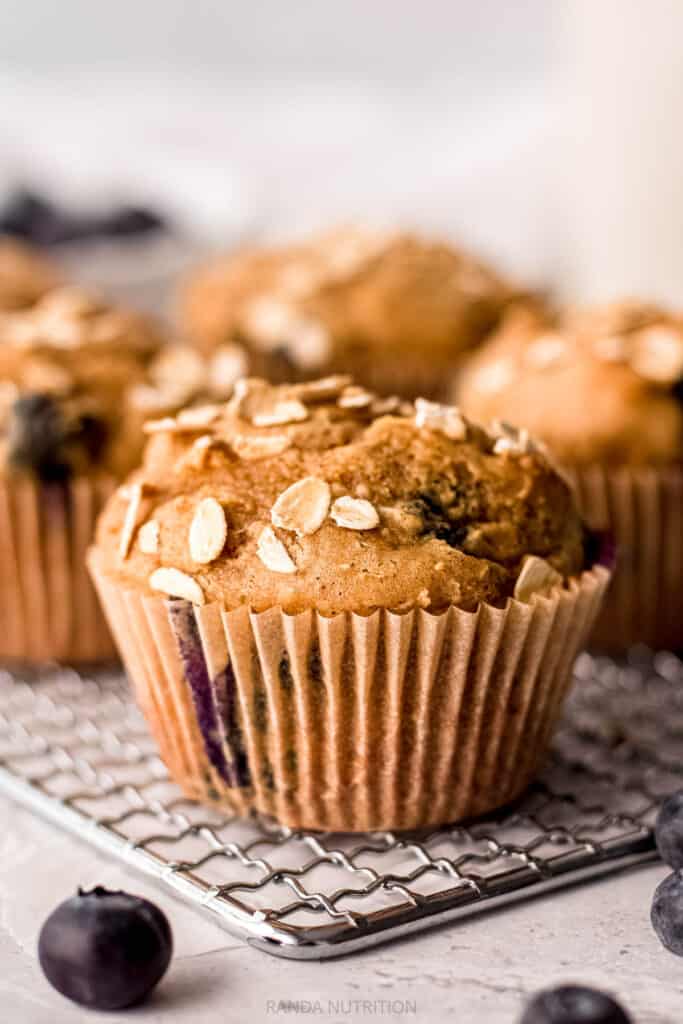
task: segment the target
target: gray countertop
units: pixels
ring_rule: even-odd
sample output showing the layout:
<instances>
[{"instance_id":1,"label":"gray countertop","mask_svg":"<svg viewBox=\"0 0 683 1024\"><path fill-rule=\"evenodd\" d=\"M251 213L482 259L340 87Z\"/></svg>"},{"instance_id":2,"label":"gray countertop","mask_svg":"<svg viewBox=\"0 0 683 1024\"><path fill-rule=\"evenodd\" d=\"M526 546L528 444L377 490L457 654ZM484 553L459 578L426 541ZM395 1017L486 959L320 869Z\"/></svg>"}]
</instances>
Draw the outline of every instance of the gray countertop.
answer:
<instances>
[{"instance_id":1,"label":"gray countertop","mask_svg":"<svg viewBox=\"0 0 683 1024\"><path fill-rule=\"evenodd\" d=\"M674 1024L680 1020L683 964L661 948L649 924L650 894L667 869L652 865L474 918L343 959L318 963L279 960L254 950L150 882L7 801L0 798L0 1002L3 1020L15 1024L75 1024L86 1019L114 1023L139 1019L152 1024L238 1024L283 1020L356 1022L378 1017L409 1022L451 1020L464 1024L515 1024L527 995L546 985L573 980L612 990L632 1012L635 1024ZM35 945L41 922L60 900L72 894L78 884L88 887L98 883L147 895L166 910L174 929L177 950L169 972L150 1002L125 1014L89 1014L65 1001L48 986L37 963Z\"/></svg>"}]
</instances>

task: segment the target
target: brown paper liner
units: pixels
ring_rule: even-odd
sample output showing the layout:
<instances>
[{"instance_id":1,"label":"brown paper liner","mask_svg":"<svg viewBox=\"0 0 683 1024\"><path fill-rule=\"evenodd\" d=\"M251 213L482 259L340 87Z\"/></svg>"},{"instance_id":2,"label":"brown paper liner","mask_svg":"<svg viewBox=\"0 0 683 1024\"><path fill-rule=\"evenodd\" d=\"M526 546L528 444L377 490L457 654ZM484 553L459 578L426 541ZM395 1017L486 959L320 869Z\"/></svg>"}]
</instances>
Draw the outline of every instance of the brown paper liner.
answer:
<instances>
[{"instance_id":1,"label":"brown paper liner","mask_svg":"<svg viewBox=\"0 0 683 1024\"><path fill-rule=\"evenodd\" d=\"M591 648L618 653L639 642L656 649L666 648L676 650L683 648L683 472L676 468L610 468L594 465L584 468L572 468L569 474L575 488L582 515L593 529L611 532L617 546L617 566L602 610L590 640Z\"/></svg>"},{"instance_id":2,"label":"brown paper liner","mask_svg":"<svg viewBox=\"0 0 683 1024\"><path fill-rule=\"evenodd\" d=\"M28 477L17 476L0 479L0 659L32 661L98 661L116 657L116 651L85 564L86 553L93 538L96 518L116 484L108 477L93 478L81 477L63 484L42 484Z\"/></svg>"},{"instance_id":3,"label":"brown paper liner","mask_svg":"<svg viewBox=\"0 0 683 1024\"><path fill-rule=\"evenodd\" d=\"M527 787L547 746L571 677L572 663L593 624L610 574L600 565L548 597L536 597L527 605L511 599L503 610L483 604L474 614L452 607L438 616L419 610L401 615L382 610L366 617L345 612L329 619L312 612L289 616L277 608L256 614L244 609L226 612L217 602L201 607L131 589L105 574L94 550L88 561L108 619L139 700L172 776L190 797L244 812L254 808L290 826L345 831L426 827L471 817L512 801Z\"/></svg>"}]
</instances>

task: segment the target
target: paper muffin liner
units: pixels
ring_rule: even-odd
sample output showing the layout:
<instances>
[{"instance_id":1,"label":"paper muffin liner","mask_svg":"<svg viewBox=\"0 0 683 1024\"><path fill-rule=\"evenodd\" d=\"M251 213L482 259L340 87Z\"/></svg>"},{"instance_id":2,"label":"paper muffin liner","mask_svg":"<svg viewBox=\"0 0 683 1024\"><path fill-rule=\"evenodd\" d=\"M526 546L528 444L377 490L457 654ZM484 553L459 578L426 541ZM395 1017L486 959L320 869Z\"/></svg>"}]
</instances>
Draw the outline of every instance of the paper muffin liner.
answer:
<instances>
[{"instance_id":1,"label":"paper muffin liner","mask_svg":"<svg viewBox=\"0 0 683 1024\"><path fill-rule=\"evenodd\" d=\"M589 644L596 649L617 653L637 643L643 643L655 649L680 650L683 646L683 472L676 468L613 468L594 465L584 468L573 467L569 475L574 484L582 516L593 529L611 532L617 547L617 565L604 605Z\"/></svg>"},{"instance_id":2,"label":"paper muffin liner","mask_svg":"<svg viewBox=\"0 0 683 1024\"><path fill-rule=\"evenodd\" d=\"M95 550L88 561L108 619L140 704L171 774L188 796L243 812L254 808L290 826L345 831L418 828L469 818L512 801L527 787L547 746L571 677L572 664L594 621L609 578L609 570L599 565L547 597L535 596L528 605L512 600L502 609L483 604L474 614L452 607L438 615L419 610L403 614L380 610L367 617L347 612L328 618L311 611L289 616L277 607L257 614L245 608L227 612L218 602L200 606L131 589L104 571Z\"/></svg>"},{"instance_id":3,"label":"paper muffin liner","mask_svg":"<svg viewBox=\"0 0 683 1024\"><path fill-rule=\"evenodd\" d=\"M17 475L0 480L0 659L31 661L98 661L116 657L116 651L85 564L88 547L92 542L97 516L116 485L110 477L78 477L64 483L44 484L27 477Z\"/></svg>"}]
</instances>

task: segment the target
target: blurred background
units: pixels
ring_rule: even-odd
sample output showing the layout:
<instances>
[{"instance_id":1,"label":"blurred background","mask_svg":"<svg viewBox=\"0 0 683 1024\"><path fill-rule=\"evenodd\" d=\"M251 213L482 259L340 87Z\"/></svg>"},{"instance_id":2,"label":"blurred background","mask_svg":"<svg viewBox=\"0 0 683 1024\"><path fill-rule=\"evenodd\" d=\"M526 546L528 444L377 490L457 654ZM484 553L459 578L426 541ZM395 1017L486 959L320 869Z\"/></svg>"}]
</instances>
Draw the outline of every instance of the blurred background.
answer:
<instances>
[{"instance_id":1,"label":"blurred background","mask_svg":"<svg viewBox=\"0 0 683 1024\"><path fill-rule=\"evenodd\" d=\"M197 0L122 0L111 6L84 0L24 0L20 5L0 0L0 195L26 184L79 208L122 199L159 208L183 228L190 243L179 252L151 257L138 273L154 276L210 245L228 246L247 238L279 238L340 220L415 227L459 240L518 276L570 297L593 299L629 292L680 304L683 257L683 147L679 141L683 63L680 58L683 5L679 0L419 0L347 0L340 2Z\"/></svg>"}]
</instances>

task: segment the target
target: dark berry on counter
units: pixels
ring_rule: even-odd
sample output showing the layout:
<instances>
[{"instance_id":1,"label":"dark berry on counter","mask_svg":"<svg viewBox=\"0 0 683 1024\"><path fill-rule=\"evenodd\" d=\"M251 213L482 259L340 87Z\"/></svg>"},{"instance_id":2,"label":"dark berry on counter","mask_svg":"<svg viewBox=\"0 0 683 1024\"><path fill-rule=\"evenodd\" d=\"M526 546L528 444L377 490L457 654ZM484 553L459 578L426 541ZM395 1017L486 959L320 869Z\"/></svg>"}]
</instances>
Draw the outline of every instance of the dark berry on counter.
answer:
<instances>
[{"instance_id":1,"label":"dark berry on counter","mask_svg":"<svg viewBox=\"0 0 683 1024\"><path fill-rule=\"evenodd\" d=\"M69 467L64 458L64 447L67 437L67 426L59 405L49 394L31 393L21 397L12 405L8 434L8 453L10 463L15 467L32 471L42 480L47 482L64 480L69 474Z\"/></svg>"},{"instance_id":2,"label":"dark berry on counter","mask_svg":"<svg viewBox=\"0 0 683 1024\"><path fill-rule=\"evenodd\" d=\"M143 234L164 230L166 225L162 217L153 211L142 207L130 206L123 206L102 219L99 226L99 235L115 237Z\"/></svg>"},{"instance_id":3,"label":"dark berry on counter","mask_svg":"<svg viewBox=\"0 0 683 1024\"><path fill-rule=\"evenodd\" d=\"M534 996L523 1013L520 1024L632 1024L631 1019L612 997L602 992L586 987L574 985L566 985L543 991Z\"/></svg>"},{"instance_id":4,"label":"dark berry on counter","mask_svg":"<svg viewBox=\"0 0 683 1024\"><path fill-rule=\"evenodd\" d=\"M10 195L9 199L0 209L0 232L31 240L44 222L52 218L53 214L53 209L50 203L36 193L25 189L19 189Z\"/></svg>"},{"instance_id":5,"label":"dark berry on counter","mask_svg":"<svg viewBox=\"0 0 683 1024\"><path fill-rule=\"evenodd\" d=\"M0 212L0 232L20 237L35 244L50 245L73 237L76 227L72 220L64 214L49 200L33 191L25 189L20 189L12 194Z\"/></svg>"},{"instance_id":6,"label":"dark berry on counter","mask_svg":"<svg viewBox=\"0 0 683 1024\"><path fill-rule=\"evenodd\" d=\"M91 891L79 890L78 895L61 903L45 922L39 936L38 951L41 967L48 980L62 995L82 1005L103 1010L121 1009L140 1002L156 985L165 973L172 955L172 933L166 916L152 902L120 891L116 893L97 886Z\"/></svg>"},{"instance_id":7,"label":"dark berry on counter","mask_svg":"<svg viewBox=\"0 0 683 1024\"><path fill-rule=\"evenodd\" d=\"M37 245L51 246L70 241L130 237L164 230L168 227L163 218L154 211L141 207L126 205L109 211L79 214L69 211L34 191L22 188L15 191L0 209L0 232L22 238Z\"/></svg>"},{"instance_id":8,"label":"dark berry on counter","mask_svg":"<svg viewBox=\"0 0 683 1024\"><path fill-rule=\"evenodd\" d=\"M669 796L661 805L655 824L655 837L658 851L663 861L675 870L683 868L683 790Z\"/></svg>"},{"instance_id":9,"label":"dark berry on counter","mask_svg":"<svg viewBox=\"0 0 683 1024\"><path fill-rule=\"evenodd\" d=\"M652 925L659 939L668 950L678 956L683 956L683 872L676 871L661 882L655 891L651 909L651 919Z\"/></svg>"}]
</instances>

